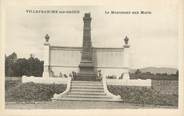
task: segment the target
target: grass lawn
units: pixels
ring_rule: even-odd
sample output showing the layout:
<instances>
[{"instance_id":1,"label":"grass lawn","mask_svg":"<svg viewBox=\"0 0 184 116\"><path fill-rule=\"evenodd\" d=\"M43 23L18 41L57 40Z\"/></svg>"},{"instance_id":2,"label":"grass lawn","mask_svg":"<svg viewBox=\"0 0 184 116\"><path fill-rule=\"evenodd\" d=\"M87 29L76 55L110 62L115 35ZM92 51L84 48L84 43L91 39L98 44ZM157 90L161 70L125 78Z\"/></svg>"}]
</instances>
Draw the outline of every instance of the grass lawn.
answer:
<instances>
[{"instance_id":1,"label":"grass lawn","mask_svg":"<svg viewBox=\"0 0 184 116\"><path fill-rule=\"evenodd\" d=\"M177 109L177 107L175 106L169 106L151 105L144 105L144 106L141 104L126 103L118 102L104 102L86 101L57 101L51 102L53 101L49 101L45 102L29 103L15 103L7 102L5 106L6 109L151 109L155 108L170 109Z\"/></svg>"}]
</instances>

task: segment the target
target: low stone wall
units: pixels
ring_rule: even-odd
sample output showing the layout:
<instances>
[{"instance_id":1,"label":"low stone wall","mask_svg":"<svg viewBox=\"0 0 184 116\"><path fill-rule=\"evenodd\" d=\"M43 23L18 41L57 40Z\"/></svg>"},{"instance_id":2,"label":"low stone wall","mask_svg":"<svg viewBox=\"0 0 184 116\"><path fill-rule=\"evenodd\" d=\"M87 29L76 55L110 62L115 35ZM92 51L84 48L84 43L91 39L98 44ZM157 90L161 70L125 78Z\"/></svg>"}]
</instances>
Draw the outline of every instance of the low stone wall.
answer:
<instances>
[{"instance_id":1,"label":"low stone wall","mask_svg":"<svg viewBox=\"0 0 184 116\"><path fill-rule=\"evenodd\" d=\"M110 85L114 85L129 86L144 86L151 87L151 79L142 80L140 79L107 79L107 84Z\"/></svg>"},{"instance_id":2,"label":"low stone wall","mask_svg":"<svg viewBox=\"0 0 184 116\"><path fill-rule=\"evenodd\" d=\"M152 80L152 88L156 90L162 94L174 94L178 95L178 81L176 80Z\"/></svg>"},{"instance_id":3,"label":"low stone wall","mask_svg":"<svg viewBox=\"0 0 184 116\"><path fill-rule=\"evenodd\" d=\"M23 76L22 79L22 83L32 82L36 83L47 84L66 84L68 80L68 78L56 78L52 77L48 78L38 77L32 77L34 76L29 77Z\"/></svg>"},{"instance_id":4,"label":"low stone wall","mask_svg":"<svg viewBox=\"0 0 184 116\"><path fill-rule=\"evenodd\" d=\"M145 80L137 79L132 80L122 79L107 79L107 84L110 85L116 85L131 86L146 86L151 87L151 80L149 79ZM23 76L22 79L22 83L31 82L37 83L48 84L54 84L52 83L59 84L66 84L68 79L69 78L56 78L52 77L48 78L38 77L32 77L34 76L29 77Z\"/></svg>"}]
</instances>

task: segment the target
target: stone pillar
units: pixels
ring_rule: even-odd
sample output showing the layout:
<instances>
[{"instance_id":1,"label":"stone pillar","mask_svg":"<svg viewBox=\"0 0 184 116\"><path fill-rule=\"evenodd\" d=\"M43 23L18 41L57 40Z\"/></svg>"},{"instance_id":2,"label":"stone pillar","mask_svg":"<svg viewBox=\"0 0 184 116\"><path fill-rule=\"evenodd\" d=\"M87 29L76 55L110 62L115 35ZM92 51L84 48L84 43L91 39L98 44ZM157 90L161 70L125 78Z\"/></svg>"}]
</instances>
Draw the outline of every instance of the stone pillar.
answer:
<instances>
[{"instance_id":1,"label":"stone pillar","mask_svg":"<svg viewBox=\"0 0 184 116\"><path fill-rule=\"evenodd\" d=\"M44 50L44 71L42 76L45 78L48 78L50 75L50 47L49 38L50 38L48 34L47 33L45 37Z\"/></svg>"},{"instance_id":2,"label":"stone pillar","mask_svg":"<svg viewBox=\"0 0 184 116\"><path fill-rule=\"evenodd\" d=\"M128 40L129 40L127 36L126 36L124 40L125 43L124 48L124 61L123 59L124 63L125 71L123 75L123 79L130 79L129 72L129 50L130 46L128 44Z\"/></svg>"}]
</instances>

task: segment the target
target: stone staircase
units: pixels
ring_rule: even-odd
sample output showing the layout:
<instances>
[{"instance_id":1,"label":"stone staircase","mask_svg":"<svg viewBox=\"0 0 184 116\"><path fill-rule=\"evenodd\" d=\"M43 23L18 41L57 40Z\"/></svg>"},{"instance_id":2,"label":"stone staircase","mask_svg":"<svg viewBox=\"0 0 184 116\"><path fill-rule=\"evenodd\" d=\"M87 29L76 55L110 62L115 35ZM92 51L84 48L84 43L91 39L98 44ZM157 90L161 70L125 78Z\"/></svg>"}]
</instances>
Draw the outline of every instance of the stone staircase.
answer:
<instances>
[{"instance_id":1,"label":"stone staircase","mask_svg":"<svg viewBox=\"0 0 184 116\"><path fill-rule=\"evenodd\" d=\"M83 100L88 101L119 101L121 100L114 99L110 96L105 93L103 83L100 81L71 81L70 90L65 94L58 97L57 98L57 100L74 100L85 101ZM55 100L56 100L56 99L52 99Z\"/></svg>"}]
</instances>

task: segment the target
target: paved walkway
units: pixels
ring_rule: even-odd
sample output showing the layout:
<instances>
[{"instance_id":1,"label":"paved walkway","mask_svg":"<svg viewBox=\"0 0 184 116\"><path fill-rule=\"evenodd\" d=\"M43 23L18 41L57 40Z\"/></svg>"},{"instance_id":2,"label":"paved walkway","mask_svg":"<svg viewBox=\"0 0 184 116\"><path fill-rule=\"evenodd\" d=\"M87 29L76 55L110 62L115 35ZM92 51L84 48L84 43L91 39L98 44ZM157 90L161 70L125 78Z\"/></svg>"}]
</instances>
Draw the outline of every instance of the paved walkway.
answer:
<instances>
[{"instance_id":1,"label":"paved walkway","mask_svg":"<svg viewBox=\"0 0 184 116\"><path fill-rule=\"evenodd\" d=\"M9 102L5 104L5 108L8 109L141 109L139 108L144 109L163 108L172 108L176 109L178 107L174 106L161 106L149 105L145 105L131 104L119 102L103 102L85 101L53 101L55 102L49 101L51 102L47 102L29 103L13 103Z\"/></svg>"}]
</instances>

